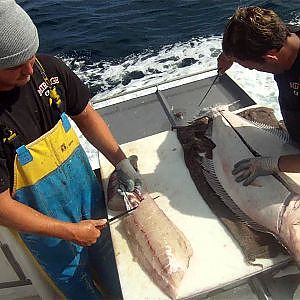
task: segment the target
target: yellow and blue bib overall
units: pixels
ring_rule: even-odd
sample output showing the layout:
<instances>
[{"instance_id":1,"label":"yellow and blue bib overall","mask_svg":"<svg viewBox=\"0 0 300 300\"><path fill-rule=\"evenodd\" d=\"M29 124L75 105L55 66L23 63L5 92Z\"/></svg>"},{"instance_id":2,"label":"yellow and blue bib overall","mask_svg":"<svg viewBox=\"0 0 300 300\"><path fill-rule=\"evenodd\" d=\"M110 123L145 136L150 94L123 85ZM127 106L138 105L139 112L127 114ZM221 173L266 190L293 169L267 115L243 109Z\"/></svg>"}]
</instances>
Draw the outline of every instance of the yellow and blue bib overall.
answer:
<instances>
[{"instance_id":1,"label":"yellow and blue bib overall","mask_svg":"<svg viewBox=\"0 0 300 300\"><path fill-rule=\"evenodd\" d=\"M102 189L90 165L87 157L65 113L62 113L59 121L52 129L30 144L17 147L14 168L14 180L13 197L18 201L46 215L65 222L78 222L85 219L91 219L106 218L105 206ZM22 239L30 251L58 288L67 299L103 299L101 295L94 285L90 271L91 265L98 275L104 286L108 287L112 296L120 296L120 289L111 240L107 227L102 233L96 244L90 247L83 247L71 242L63 240L57 238L25 233L19 233Z\"/></svg>"}]
</instances>

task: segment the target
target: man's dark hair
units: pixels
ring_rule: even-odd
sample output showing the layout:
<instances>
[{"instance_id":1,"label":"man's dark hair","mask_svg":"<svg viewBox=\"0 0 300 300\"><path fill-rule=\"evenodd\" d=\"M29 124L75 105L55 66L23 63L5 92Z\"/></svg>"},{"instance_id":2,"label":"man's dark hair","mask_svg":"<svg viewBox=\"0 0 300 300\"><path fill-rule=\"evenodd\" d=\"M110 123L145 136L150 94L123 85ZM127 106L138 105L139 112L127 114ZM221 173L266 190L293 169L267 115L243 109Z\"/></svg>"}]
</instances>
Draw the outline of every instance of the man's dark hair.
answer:
<instances>
[{"instance_id":1,"label":"man's dark hair","mask_svg":"<svg viewBox=\"0 0 300 300\"><path fill-rule=\"evenodd\" d=\"M264 62L263 56L269 51L273 49L279 50L281 49L290 33L286 25L274 11L253 6L242 8L237 9L234 15L230 19L225 28L222 43L223 52L227 55L242 60L248 60L258 62Z\"/></svg>"}]
</instances>

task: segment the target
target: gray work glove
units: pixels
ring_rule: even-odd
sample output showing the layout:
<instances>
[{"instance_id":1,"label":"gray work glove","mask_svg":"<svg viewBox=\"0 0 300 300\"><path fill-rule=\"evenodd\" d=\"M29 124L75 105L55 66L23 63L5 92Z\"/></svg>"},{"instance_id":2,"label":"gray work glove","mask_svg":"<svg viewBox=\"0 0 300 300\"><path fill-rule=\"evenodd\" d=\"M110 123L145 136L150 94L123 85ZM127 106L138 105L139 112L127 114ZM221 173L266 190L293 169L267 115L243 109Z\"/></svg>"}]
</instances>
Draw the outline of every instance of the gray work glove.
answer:
<instances>
[{"instance_id":1,"label":"gray work glove","mask_svg":"<svg viewBox=\"0 0 300 300\"><path fill-rule=\"evenodd\" d=\"M248 159L244 159L235 164L232 173L236 178L234 179L238 182L243 181L243 185L246 186L253 182L257 176L264 176L273 174L279 171L278 166L278 162L279 156L276 157L257 157Z\"/></svg>"},{"instance_id":2,"label":"gray work glove","mask_svg":"<svg viewBox=\"0 0 300 300\"><path fill-rule=\"evenodd\" d=\"M128 158L121 160L116 166L117 177L119 181L125 188L127 192L131 192L136 188L141 189L142 185L142 182L140 174L136 171L130 162L131 161Z\"/></svg>"}]
</instances>

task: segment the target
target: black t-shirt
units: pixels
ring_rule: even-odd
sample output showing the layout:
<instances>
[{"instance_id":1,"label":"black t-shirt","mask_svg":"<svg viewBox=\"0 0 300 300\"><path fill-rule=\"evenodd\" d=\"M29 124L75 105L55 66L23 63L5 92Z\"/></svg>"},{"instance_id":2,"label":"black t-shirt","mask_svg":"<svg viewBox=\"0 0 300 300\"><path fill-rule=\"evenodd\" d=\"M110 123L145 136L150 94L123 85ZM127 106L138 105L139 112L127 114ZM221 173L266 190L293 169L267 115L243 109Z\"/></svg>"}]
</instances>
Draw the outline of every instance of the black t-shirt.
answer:
<instances>
[{"instance_id":1,"label":"black t-shirt","mask_svg":"<svg viewBox=\"0 0 300 300\"><path fill-rule=\"evenodd\" d=\"M278 86L279 92L279 98L278 98L282 116L286 127L292 139L299 144L300 142L300 93L300 51L292 67L288 70L280 74L273 75ZM300 34L297 32L298 36Z\"/></svg>"},{"instance_id":2,"label":"black t-shirt","mask_svg":"<svg viewBox=\"0 0 300 300\"><path fill-rule=\"evenodd\" d=\"M8 188L12 188L13 182L13 166L15 155L15 147L21 144L27 144L33 141L51 129L59 121L59 111L53 106L50 107L49 98L49 89L35 62L33 75L28 83L24 86L15 88L10 91L0 92L0 127L6 129L12 130L17 133L16 143L10 145L2 142L2 137L0 137L0 192L4 191ZM90 94L88 89L72 71L61 61L54 57L46 55L36 55L41 63L47 76L59 94L62 101L61 107L62 111L66 112L69 116L76 115L82 112L86 106L90 98Z\"/></svg>"}]
</instances>

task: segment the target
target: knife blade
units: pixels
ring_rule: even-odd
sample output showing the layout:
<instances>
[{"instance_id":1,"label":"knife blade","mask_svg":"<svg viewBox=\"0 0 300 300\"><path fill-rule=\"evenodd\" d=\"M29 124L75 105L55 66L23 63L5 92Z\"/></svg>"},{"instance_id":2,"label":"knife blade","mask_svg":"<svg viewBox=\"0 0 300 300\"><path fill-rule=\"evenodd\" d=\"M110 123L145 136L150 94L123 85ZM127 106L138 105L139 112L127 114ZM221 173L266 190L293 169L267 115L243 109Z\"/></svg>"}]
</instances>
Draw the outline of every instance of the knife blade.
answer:
<instances>
[{"instance_id":1,"label":"knife blade","mask_svg":"<svg viewBox=\"0 0 300 300\"><path fill-rule=\"evenodd\" d=\"M200 107L202 103L203 103L206 98L206 97L209 93L211 89L215 83L216 81L220 76L221 75L219 71L218 72L216 76L209 87L209 88L198 105Z\"/></svg>"},{"instance_id":2,"label":"knife blade","mask_svg":"<svg viewBox=\"0 0 300 300\"><path fill-rule=\"evenodd\" d=\"M115 216L111 218L109 218L107 222L109 223L113 221L126 215L127 214L128 214L134 210L138 207L138 205L130 209Z\"/></svg>"},{"instance_id":3,"label":"knife blade","mask_svg":"<svg viewBox=\"0 0 300 300\"><path fill-rule=\"evenodd\" d=\"M109 224L117 219L122 217L128 214L134 210L138 207L138 205L134 207L113 217L109 218L105 224L97 226L95 227L101 230L107 226Z\"/></svg>"}]
</instances>

